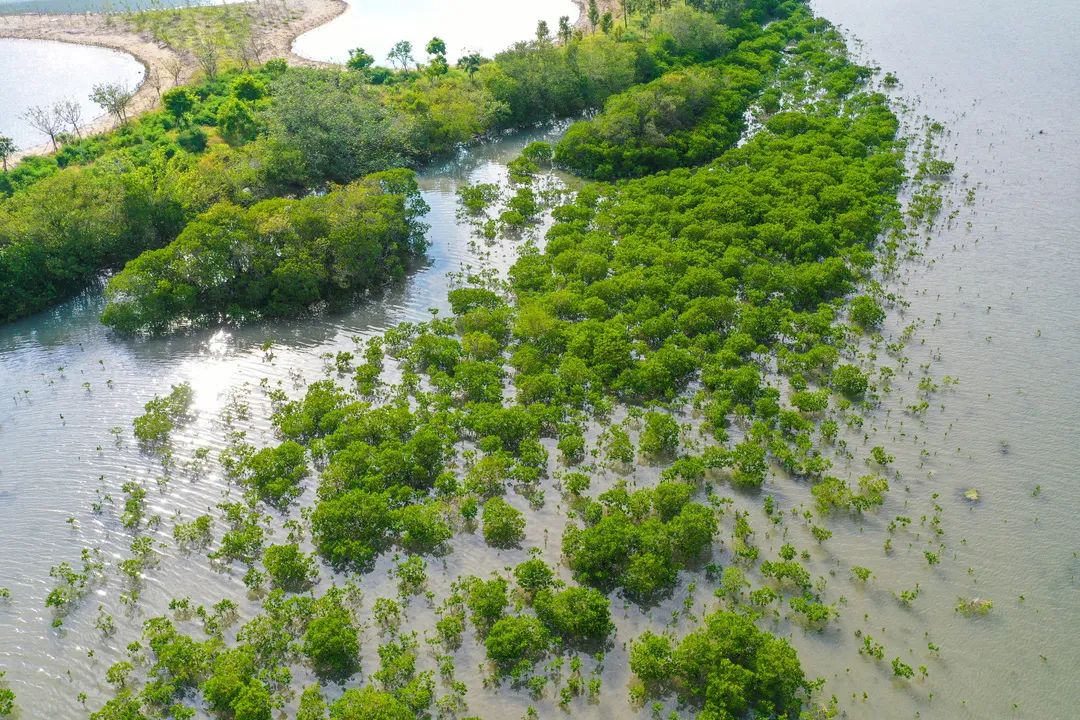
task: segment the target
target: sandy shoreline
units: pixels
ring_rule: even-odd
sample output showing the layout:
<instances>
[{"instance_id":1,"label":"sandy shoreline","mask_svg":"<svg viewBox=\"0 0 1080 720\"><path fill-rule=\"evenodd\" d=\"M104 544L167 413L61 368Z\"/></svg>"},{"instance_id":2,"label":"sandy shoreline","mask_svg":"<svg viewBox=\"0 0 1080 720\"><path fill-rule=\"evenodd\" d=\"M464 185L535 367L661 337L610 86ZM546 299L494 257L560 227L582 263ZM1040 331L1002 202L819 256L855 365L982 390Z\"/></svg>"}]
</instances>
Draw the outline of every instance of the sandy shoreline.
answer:
<instances>
[{"instance_id":1,"label":"sandy shoreline","mask_svg":"<svg viewBox=\"0 0 1080 720\"><path fill-rule=\"evenodd\" d=\"M187 82L195 71L195 64L192 58L144 33L135 32L119 15L96 13L77 14L24 14L0 15L0 38L57 41L108 48L128 53L144 66L143 80L137 89L128 114L133 117L157 106L159 93L173 86L172 73L166 68L178 60L182 62L183 70L178 79L180 84ZM298 36L328 22L342 13L348 7L344 0L288 0L286 7L288 13L282 22L256 28L265 59L286 58L291 64L306 65L322 64L292 53L292 44ZM86 125L86 131L92 134L111 130L118 124L113 116L104 113ZM26 156L48 154L52 148L48 142L38 146L21 150L8 160L11 166ZM160 88L147 81L152 74L160 79Z\"/></svg>"},{"instance_id":2,"label":"sandy shoreline","mask_svg":"<svg viewBox=\"0 0 1080 720\"><path fill-rule=\"evenodd\" d=\"M129 116L134 117L157 106L160 93L173 86L172 74L166 68L179 60L184 65L177 84L184 84L190 80L196 69L195 60L185 53L155 39L148 33L136 32L120 15L100 13L58 13L54 14L0 14L0 38L55 41L109 48L130 54L144 66L144 73L129 110ZM256 28L265 59L283 58L293 65L317 66L330 64L298 56L292 49L295 40L301 35L329 22L346 11L349 6L344 0L285 0L283 6L287 12L282 22ZM87 124L84 130L89 134L106 132L118 126L113 115L102 114ZM9 159L9 167L25 157L52 153L51 145L46 142L34 147L22 149ZM590 30L587 0L573 0L580 10L574 26L586 32ZM616 0L598 0L601 11L615 11ZM146 82L152 75L160 79L157 84Z\"/></svg>"},{"instance_id":3,"label":"sandy shoreline","mask_svg":"<svg viewBox=\"0 0 1080 720\"><path fill-rule=\"evenodd\" d=\"M572 0L579 7L579 15L573 26L585 32L592 30L588 17L588 0ZM598 0L597 3L600 13L611 12L614 16L618 16L618 0Z\"/></svg>"}]
</instances>

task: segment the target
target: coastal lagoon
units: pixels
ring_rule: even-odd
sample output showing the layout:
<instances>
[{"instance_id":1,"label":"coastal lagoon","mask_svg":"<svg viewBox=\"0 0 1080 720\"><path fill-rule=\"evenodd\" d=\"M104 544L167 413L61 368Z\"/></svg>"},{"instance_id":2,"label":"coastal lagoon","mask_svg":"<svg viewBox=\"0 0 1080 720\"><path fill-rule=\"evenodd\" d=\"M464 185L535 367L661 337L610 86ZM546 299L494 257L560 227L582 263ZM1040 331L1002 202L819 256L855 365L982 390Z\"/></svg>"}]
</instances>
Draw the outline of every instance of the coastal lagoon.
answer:
<instances>
[{"instance_id":1,"label":"coastal lagoon","mask_svg":"<svg viewBox=\"0 0 1080 720\"><path fill-rule=\"evenodd\" d=\"M819 632L781 622L769 627L792 638L809 676L825 677L824 694L837 696L848 718L1072 718L1080 704L1075 628L1080 627L1080 445L1073 436L1080 423L1080 304L1076 292L1080 269L1074 236L1080 225L1080 130L1074 121L1080 90L1074 68L1080 56L1080 19L1066 0L1043 0L1021 8L1002 0L905 3L816 0L813 7L863 41L859 54L900 78L891 94L913 134L926 114L946 125L941 149L957 170L945 196L957 215L928 234L922 255L888 282L910 302L891 311L882 333L893 339L915 322L908 368L864 426L846 433L851 447L887 446L899 474L880 517L830 524L834 536L815 550L807 568L844 596L839 620ZM62 560L77 563L80 547L97 545L116 561L127 553L127 538L111 511L99 516L87 510L106 495L122 505L121 483L135 478L149 488L149 512L188 519L218 501L223 480L176 478L158 492L159 464L128 440L117 444L109 428L127 429L146 401L179 382L192 383L196 420L176 434L177 458L185 462L197 447L223 448L220 418L251 402L256 420L248 439L260 446L273 442L259 385L264 377L294 394L328 370L324 354L342 352L402 321L423 321L431 308L446 312L447 272L506 268L519 246L509 241L487 247L456 221L456 189L463 183L503 180L507 164L529 140L558 138L561 126L484 142L421 174L432 243L427 260L403 282L341 314L196 331L165 338L121 339L97 323L103 302L99 290L0 329L0 585L11 587L13 601L0 607L0 663L23 708L46 708L59 719L86 715L75 694L87 690L93 708L112 692L99 679L146 617L163 612L169 598L187 594L200 603L243 594L239 572L216 571L169 548L147 579L139 608L115 614L123 641L104 649L94 623L97 602L117 609L115 582L92 597L55 632L43 600L52 585L47 569ZM716 602L703 575L684 574L673 597L647 612L614 599L611 611L621 639L662 624L684 606ZM877 527L898 514L912 514L916 525L931 503L940 505L948 552L939 565L928 568L912 530L886 558ZM603 678L607 703L574 706L574 718L649 717L627 701L627 648L616 646L607 656ZM443 595L454 575L490 571L493 553L477 535L460 534L444 563L431 561L431 590ZM470 46L443 25L420 31L417 20L397 18L396 25L370 37L340 33L336 52L360 45L378 57L394 40L410 36L419 53L430 34L439 34L453 51ZM526 508L528 543L555 565L565 516L553 490L543 509ZM519 718L533 702L526 690L501 689L497 695L470 695L470 715ZM734 493L736 506L750 512L764 556L774 556L784 538L771 534L758 496ZM954 379L917 418L903 410L917 396L921 365L939 383ZM362 580L368 598L395 593L388 559ZM765 486L785 508L805 500L805 487L778 477ZM985 617L968 618L954 611L959 597L992 599L994 611ZM899 682L887 668L892 656L928 669L927 678ZM482 654L468 648L459 660L459 678L476 687ZM859 652L861 637L871 634L890 649L883 664ZM875 578L865 587L849 582L850 565L872 567ZM524 561L525 550L498 554L499 567ZM364 646L364 668L376 667L375 641ZM410 629L429 630L431 617L410 618ZM545 700L540 717L559 717L558 706ZM529 36L537 13L532 9L518 36ZM918 587L918 599L904 604L897 597Z\"/></svg>"},{"instance_id":2,"label":"coastal lagoon","mask_svg":"<svg viewBox=\"0 0 1080 720\"><path fill-rule=\"evenodd\" d=\"M121 82L133 89L143 80L143 65L131 55L111 49L57 42L0 38L0 135L11 137L17 146L23 149L48 143L48 138L29 125L22 116L30 106L52 107L57 101L72 100L78 102L82 108L85 123L102 114L103 110L89 99L94 84L106 82Z\"/></svg>"},{"instance_id":3,"label":"coastal lagoon","mask_svg":"<svg viewBox=\"0 0 1080 720\"><path fill-rule=\"evenodd\" d=\"M437 0L405 0L389 3L372 0L351 0L344 14L325 25L299 37L292 48L300 56L320 61L344 63L349 58L349 50L361 47L374 56L377 64L391 66L386 54L398 40L412 42L414 59L425 62L424 46L433 37L437 36L446 41L448 60L452 63L466 54L477 52L489 57L514 42L533 38L538 21L545 20L554 35L560 17L568 16L572 25L577 21L580 9L572 0L544 0L526 3L501 0L460 0L456 2L441 2Z\"/></svg>"}]
</instances>

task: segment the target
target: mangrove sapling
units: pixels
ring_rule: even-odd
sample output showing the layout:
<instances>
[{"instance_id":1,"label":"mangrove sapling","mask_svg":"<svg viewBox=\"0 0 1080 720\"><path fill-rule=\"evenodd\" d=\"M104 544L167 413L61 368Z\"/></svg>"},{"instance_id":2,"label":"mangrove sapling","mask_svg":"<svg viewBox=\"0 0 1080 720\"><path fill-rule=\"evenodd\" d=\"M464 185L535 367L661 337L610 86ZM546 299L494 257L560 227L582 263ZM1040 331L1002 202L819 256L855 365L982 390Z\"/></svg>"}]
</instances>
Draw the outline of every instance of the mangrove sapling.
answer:
<instances>
[{"instance_id":1,"label":"mangrove sapling","mask_svg":"<svg viewBox=\"0 0 1080 720\"><path fill-rule=\"evenodd\" d=\"M959 598L955 607L956 612L966 617L984 616L989 614L993 607L993 602L988 599L975 597L973 598L963 598Z\"/></svg>"},{"instance_id":2,"label":"mangrove sapling","mask_svg":"<svg viewBox=\"0 0 1080 720\"><path fill-rule=\"evenodd\" d=\"M4 687L0 687L0 717L10 717L15 711L15 705L16 695L10 688ZM5 671L0 670L0 682L2 682L5 675Z\"/></svg>"},{"instance_id":3,"label":"mangrove sapling","mask_svg":"<svg viewBox=\"0 0 1080 720\"><path fill-rule=\"evenodd\" d=\"M310 451L320 475L309 516L315 550L338 569L371 572L384 552L437 552L463 519L483 517L485 540L508 485L536 498L551 464L550 447L566 438L567 458L590 457L584 439L630 403L629 416L643 418L641 453L657 461L660 481L634 470L629 432L597 444L634 482L612 485L610 474L588 466L559 480L578 517L561 539L565 562L581 586L563 589L548 566L535 557L515 568L516 595L503 577L461 580L438 609L435 640L447 650L465 644L465 615L471 615L496 674L524 683L555 642L603 643L608 591L621 590L627 601L649 605L676 586L679 573L710 557L723 500L693 501L715 470L730 470L738 486L760 487L774 462L822 482L828 467L816 462L817 438L837 440L839 420L867 409L841 397L850 387L836 366L850 334L840 321L847 301L859 288L873 261L866 249L894 208L898 181L894 118L879 97L864 94L835 34L797 8L790 23L778 17L760 44L778 57L794 36L813 52L789 53L795 74L820 62L811 58L831 43L828 102L773 115L766 127L709 166L611 185L589 185L556 211L547 244L526 247L505 280L487 294L465 286L450 293L453 316L394 328L385 335L388 363L401 364L402 382L377 394L366 391L381 365L350 393L330 379L311 384L302 399L271 398L279 438ZM709 615L680 642L660 637L631 646L631 668L642 681L641 698L672 694L715 715L798 714L806 685L794 650L743 615ZM253 688L280 671L271 638L304 636L300 647L321 676L333 674L310 640L314 626L344 650L352 670L357 656L341 626L361 627L358 618L327 610L315 599L270 590L261 600L275 631L248 636L269 636L240 679ZM379 690L351 688L334 705L338 717L368 717L377 708L402 719L430 711L431 687L415 670L411 642L388 630L380 655ZM562 48L539 42L481 65L469 85L512 77L509 111L516 119L528 114L530 104L581 83L560 83ZM755 614L774 610L786 585L790 609L813 622L830 611L794 546L762 565L770 586L739 594ZM232 556L258 558L266 536L261 519L247 504L223 508L232 536L222 542ZM562 704L583 693L581 664L558 656L531 689L557 683ZM888 486L871 476L857 487L833 487L837 508L867 510L881 503ZM744 578L758 560L747 513L736 509L731 554ZM231 480L249 479L254 446L231 434L222 464ZM698 394L694 407L708 424L700 450L679 441L689 386ZM418 106L411 93L456 81L453 71L438 79L397 77L389 91ZM633 69L636 39L603 41ZM530 188L515 201L521 220L545 199ZM788 407L771 375L774 365L800 397ZM230 658L241 659L256 643L224 641ZM202 691L209 704L224 701L223 682ZM690 604L677 611L672 621L698 624ZM801 191L808 183L828 185L821 197ZM298 137L314 124L299 123L287 132ZM424 560L410 558L400 565L412 573ZM715 668L738 666L736 682ZM726 650L755 647L755 659ZM788 495L778 478L774 504ZM651 429L647 411L666 420ZM324 711L316 690L312 713ZM315 622L328 614L348 622ZM460 284L489 286L461 275Z\"/></svg>"},{"instance_id":4,"label":"mangrove sapling","mask_svg":"<svg viewBox=\"0 0 1080 720\"><path fill-rule=\"evenodd\" d=\"M488 659L493 664L497 678L509 675L516 680L522 680L537 661L541 659L547 650L550 639L546 629L537 618L525 615L503 616L493 624L484 641Z\"/></svg>"},{"instance_id":5,"label":"mangrove sapling","mask_svg":"<svg viewBox=\"0 0 1080 720\"><path fill-rule=\"evenodd\" d=\"M164 397L158 396L146 403L144 414L133 420L134 435L144 447L153 450L161 450L169 441L171 433L176 426L190 419L189 412L194 394L190 384L185 382L172 387L170 393Z\"/></svg>"},{"instance_id":6,"label":"mangrove sapling","mask_svg":"<svg viewBox=\"0 0 1080 720\"><path fill-rule=\"evenodd\" d=\"M490 183L482 183L472 184L464 183L457 190L458 199L463 212L466 216L481 217L485 215L487 210L501 199L501 190L498 184Z\"/></svg>"},{"instance_id":7,"label":"mangrove sapling","mask_svg":"<svg viewBox=\"0 0 1080 720\"><path fill-rule=\"evenodd\" d=\"M352 675L359 668L359 631L353 620L352 613L343 603L345 596L341 590L333 589L316 601L313 614L302 639L302 651L311 663L312 667L319 676L340 681Z\"/></svg>"},{"instance_id":8,"label":"mangrove sapling","mask_svg":"<svg viewBox=\"0 0 1080 720\"><path fill-rule=\"evenodd\" d=\"M295 543L284 545L271 545L263 550L263 563L274 587L289 592L301 592L310 588L318 580L318 566L313 556L303 553Z\"/></svg>"},{"instance_id":9,"label":"mangrove sapling","mask_svg":"<svg viewBox=\"0 0 1080 720\"><path fill-rule=\"evenodd\" d=\"M894 676L903 679L910 679L914 677L914 671L912 667L904 662L898 657L897 657L892 660L891 664Z\"/></svg>"},{"instance_id":10,"label":"mangrove sapling","mask_svg":"<svg viewBox=\"0 0 1080 720\"><path fill-rule=\"evenodd\" d=\"M391 574L398 579L398 596L405 600L410 596L418 594L423 590L427 581L427 563L419 556L411 555L396 563Z\"/></svg>"},{"instance_id":11,"label":"mangrove sapling","mask_svg":"<svg viewBox=\"0 0 1080 720\"><path fill-rule=\"evenodd\" d=\"M382 633L394 632L399 628L403 616L402 605L397 601L390 598L381 597L376 599L372 609L372 615L380 629Z\"/></svg>"}]
</instances>

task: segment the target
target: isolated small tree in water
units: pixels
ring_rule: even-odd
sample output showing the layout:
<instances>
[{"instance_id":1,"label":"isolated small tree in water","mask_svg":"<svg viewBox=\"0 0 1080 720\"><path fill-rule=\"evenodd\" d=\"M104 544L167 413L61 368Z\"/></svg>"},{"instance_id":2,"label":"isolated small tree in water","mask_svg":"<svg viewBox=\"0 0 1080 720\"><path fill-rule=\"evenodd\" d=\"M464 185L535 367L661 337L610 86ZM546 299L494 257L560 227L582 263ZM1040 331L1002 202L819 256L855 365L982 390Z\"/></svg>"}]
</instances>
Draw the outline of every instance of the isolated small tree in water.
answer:
<instances>
[{"instance_id":1,"label":"isolated small tree in water","mask_svg":"<svg viewBox=\"0 0 1080 720\"><path fill-rule=\"evenodd\" d=\"M126 123L127 119L127 112L134 94L124 85L120 83L104 83L95 85L90 96L91 100L116 117L121 124Z\"/></svg>"},{"instance_id":2,"label":"isolated small tree in water","mask_svg":"<svg viewBox=\"0 0 1080 720\"><path fill-rule=\"evenodd\" d=\"M0 136L0 163L2 163L3 171L8 172L8 159L16 152L17 148L12 138L5 136Z\"/></svg>"},{"instance_id":3,"label":"isolated small tree in water","mask_svg":"<svg viewBox=\"0 0 1080 720\"><path fill-rule=\"evenodd\" d=\"M52 144L54 152L58 150L58 136L63 128L63 123L55 114L48 109L38 106L34 106L27 109L23 116L27 123L37 130L48 136Z\"/></svg>"}]
</instances>

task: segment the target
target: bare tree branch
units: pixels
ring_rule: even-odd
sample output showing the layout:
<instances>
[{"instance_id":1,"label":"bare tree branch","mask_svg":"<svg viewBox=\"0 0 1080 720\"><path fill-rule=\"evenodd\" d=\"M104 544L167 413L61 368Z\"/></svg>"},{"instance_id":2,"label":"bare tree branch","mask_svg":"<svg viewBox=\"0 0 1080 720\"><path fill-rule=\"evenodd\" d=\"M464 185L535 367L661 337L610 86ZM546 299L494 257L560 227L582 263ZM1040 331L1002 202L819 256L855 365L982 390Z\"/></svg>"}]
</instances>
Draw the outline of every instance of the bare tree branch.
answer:
<instances>
[{"instance_id":1,"label":"bare tree branch","mask_svg":"<svg viewBox=\"0 0 1080 720\"><path fill-rule=\"evenodd\" d=\"M57 119L67 125L71 126L77 137L82 138L80 127L83 121L82 116L82 108L80 104L70 99L67 99L54 104L53 113Z\"/></svg>"},{"instance_id":2,"label":"bare tree branch","mask_svg":"<svg viewBox=\"0 0 1080 720\"><path fill-rule=\"evenodd\" d=\"M172 85L175 86L179 84L181 75L184 69L184 61L179 57L175 56L171 56L162 61L162 68L172 77Z\"/></svg>"},{"instance_id":3,"label":"bare tree branch","mask_svg":"<svg viewBox=\"0 0 1080 720\"><path fill-rule=\"evenodd\" d=\"M58 136L63 129L63 122L52 113L49 109L39 106L32 106L24 113L23 118L35 129L48 136L52 144L54 152L58 150Z\"/></svg>"}]
</instances>

